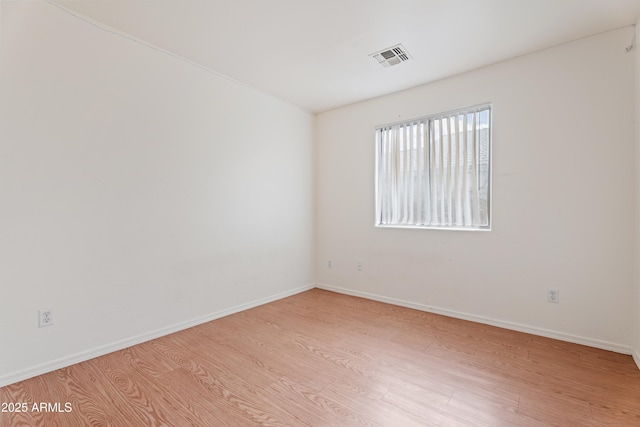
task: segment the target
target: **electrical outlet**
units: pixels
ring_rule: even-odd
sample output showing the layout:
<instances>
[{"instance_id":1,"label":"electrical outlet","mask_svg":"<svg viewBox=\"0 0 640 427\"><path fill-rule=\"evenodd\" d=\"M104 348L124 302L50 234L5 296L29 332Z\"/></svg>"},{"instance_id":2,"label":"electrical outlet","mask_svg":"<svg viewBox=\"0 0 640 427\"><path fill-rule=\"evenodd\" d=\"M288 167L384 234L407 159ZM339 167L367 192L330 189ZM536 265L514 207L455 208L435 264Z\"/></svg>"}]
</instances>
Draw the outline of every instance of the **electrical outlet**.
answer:
<instances>
[{"instance_id":1,"label":"electrical outlet","mask_svg":"<svg viewBox=\"0 0 640 427\"><path fill-rule=\"evenodd\" d=\"M363 263L362 261L358 261L357 264L357 270L358 272L362 272L363 270Z\"/></svg>"},{"instance_id":2,"label":"electrical outlet","mask_svg":"<svg viewBox=\"0 0 640 427\"><path fill-rule=\"evenodd\" d=\"M54 320L53 311L50 309L40 309L39 312L39 326L40 328L53 325L54 324Z\"/></svg>"},{"instance_id":3,"label":"electrical outlet","mask_svg":"<svg viewBox=\"0 0 640 427\"><path fill-rule=\"evenodd\" d=\"M547 301L550 302L555 303L559 303L559 290L557 289L547 289Z\"/></svg>"},{"instance_id":4,"label":"electrical outlet","mask_svg":"<svg viewBox=\"0 0 640 427\"><path fill-rule=\"evenodd\" d=\"M333 268L332 263L331 259L330 261L329 259L327 262L327 269L331 269Z\"/></svg>"}]
</instances>

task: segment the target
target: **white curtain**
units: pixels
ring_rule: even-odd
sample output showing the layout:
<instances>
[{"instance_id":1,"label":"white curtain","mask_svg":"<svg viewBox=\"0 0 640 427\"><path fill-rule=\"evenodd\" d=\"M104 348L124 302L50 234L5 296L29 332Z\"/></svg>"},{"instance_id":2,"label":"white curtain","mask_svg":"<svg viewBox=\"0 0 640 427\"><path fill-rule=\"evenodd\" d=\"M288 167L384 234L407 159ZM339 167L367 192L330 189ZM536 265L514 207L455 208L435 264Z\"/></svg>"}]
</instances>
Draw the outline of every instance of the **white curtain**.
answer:
<instances>
[{"instance_id":1,"label":"white curtain","mask_svg":"<svg viewBox=\"0 0 640 427\"><path fill-rule=\"evenodd\" d=\"M378 161L377 166L377 205L379 225L402 225L482 228L489 226L489 211L490 107L483 107L382 127L377 130Z\"/></svg>"}]
</instances>

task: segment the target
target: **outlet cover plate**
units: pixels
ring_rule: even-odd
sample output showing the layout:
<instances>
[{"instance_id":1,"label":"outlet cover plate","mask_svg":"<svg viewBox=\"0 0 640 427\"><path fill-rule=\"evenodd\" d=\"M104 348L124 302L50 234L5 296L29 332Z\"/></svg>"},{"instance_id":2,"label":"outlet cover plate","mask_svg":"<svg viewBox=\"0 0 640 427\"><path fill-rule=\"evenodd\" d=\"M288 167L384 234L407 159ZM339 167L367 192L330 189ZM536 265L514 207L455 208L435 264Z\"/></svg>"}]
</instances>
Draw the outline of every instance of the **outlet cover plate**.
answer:
<instances>
[{"instance_id":1,"label":"outlet cover plate","mask_svg":"<svg viewBox=\"0 0 640 427\"><path fill-rule=\"evenodd\" d=\"M40 328L53 325L54 323L53 309L40 309L39 312L39 326Z\"/></svg>"},{"instance_id":2,"label":"outlet cover plate","mask_svg":"<svg viewBox=\"0 0 640 427\"><path fill-rule=\"evenodd\" d=\"M557 289L547 289L547 301L553 303L559 303L559 290Z\"/></svg>"}]
</instances>

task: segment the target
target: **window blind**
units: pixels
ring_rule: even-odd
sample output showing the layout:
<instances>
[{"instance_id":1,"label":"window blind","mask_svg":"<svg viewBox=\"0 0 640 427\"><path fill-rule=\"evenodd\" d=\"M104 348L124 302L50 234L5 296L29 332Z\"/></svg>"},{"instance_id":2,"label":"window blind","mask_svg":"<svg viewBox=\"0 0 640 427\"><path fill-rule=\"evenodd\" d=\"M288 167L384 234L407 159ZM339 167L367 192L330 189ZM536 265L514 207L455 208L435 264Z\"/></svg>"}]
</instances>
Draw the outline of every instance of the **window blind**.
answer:
<instances>
[{"instance_id":1,"label":"window blind","mask_svg":"<svg viewBox=\"0 0 640 427\"><path fill-rule=\"evenodd\" d=\"M377 226L406 226L486 229L491 225L489 216L491 111L489 104L384 126L378 128L376 134L377 151L376 196Z\"/></svg>"}]
</instances>

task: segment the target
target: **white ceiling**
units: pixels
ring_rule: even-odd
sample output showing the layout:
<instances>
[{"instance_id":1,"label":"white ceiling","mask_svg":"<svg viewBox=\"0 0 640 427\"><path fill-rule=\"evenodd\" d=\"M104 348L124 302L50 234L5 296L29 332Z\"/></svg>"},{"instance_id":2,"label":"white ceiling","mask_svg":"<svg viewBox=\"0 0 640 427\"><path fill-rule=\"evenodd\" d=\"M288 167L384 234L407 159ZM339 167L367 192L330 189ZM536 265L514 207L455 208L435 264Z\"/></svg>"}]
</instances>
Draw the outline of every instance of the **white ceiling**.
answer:
<instances>
[{"instance_id":1,"label":"white ceiling","mask_svg":"<svg viewBox=\"0 0 640 427\"><path fill-rule=\"evenodd\" d=\"M277 96L312 112L318 112L422 84L510 58L598 33L635 24L640 15L640 0L268 0L54 0L59 4L80 14L186 58L212 70ZM369 54L401 42L412 56L412 60L393 67L383 68Z\"/></svg>"}]
</instances>

